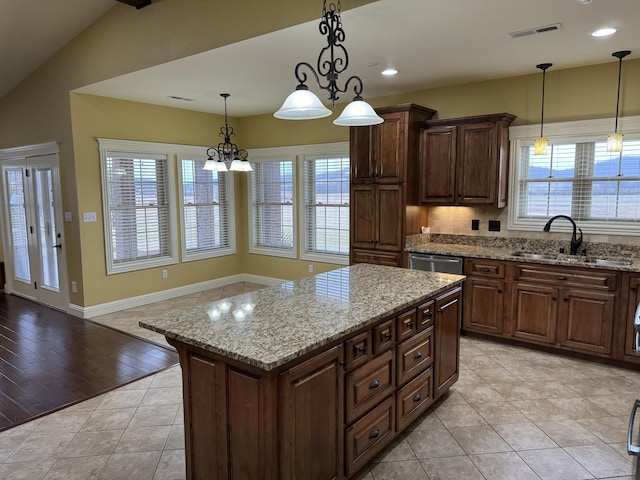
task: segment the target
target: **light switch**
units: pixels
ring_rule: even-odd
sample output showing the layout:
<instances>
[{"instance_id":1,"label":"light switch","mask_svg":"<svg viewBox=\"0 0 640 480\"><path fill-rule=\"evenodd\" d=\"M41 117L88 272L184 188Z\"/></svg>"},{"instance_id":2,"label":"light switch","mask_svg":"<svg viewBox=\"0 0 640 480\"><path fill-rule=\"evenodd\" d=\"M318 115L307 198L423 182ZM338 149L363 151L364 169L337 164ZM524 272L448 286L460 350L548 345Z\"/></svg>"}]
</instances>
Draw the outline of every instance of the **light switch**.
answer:
<instances>
[{"instance_id":1,"label":"light switch","mask_svg":"<svg viewBox=\"0 0 640 480\"><path fill-rule=\"evenodd\" d=\"M96 212L84 212L83 215L83 221L86 222L95 222L97 221Z\"/></svg>"},{"instance_id":2,"label":"light switch","mask_svg":"<svg viewBox=\"0 0 640 480\"><path fill-rule=\"evenodd\" d=\"M68 211L64 212L64 218L65 222L71 222L72 220L72 212Z\"/></svg>"}]
</instances>

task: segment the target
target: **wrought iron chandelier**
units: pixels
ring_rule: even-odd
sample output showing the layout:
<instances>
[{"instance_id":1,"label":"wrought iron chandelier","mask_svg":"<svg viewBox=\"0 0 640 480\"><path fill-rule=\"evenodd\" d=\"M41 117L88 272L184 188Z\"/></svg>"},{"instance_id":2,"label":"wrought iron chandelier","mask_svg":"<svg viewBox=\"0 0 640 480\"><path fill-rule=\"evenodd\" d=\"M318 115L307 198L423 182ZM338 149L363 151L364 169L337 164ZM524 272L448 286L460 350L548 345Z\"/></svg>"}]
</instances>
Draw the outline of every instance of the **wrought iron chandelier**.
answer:
<instances>
[{"instance_id":1,"label":"wrought iron chandelier","mask_svg":"<svg viewBox=\"0 0 640 480\"><path fill-rule=\"evenodd\" d=\"M544 116L545 83L546 79L546 70L554 64L549 63L537 64L535 67L543 71L542 82L542 91L541 114L541 128L540 138L536 139L534 143L534 155L544 155L547 153L548 139L543 136Z\"/></svg>"},{"instance_id":2,"label":"wrought iron chandelier","mask_svg":"<svg viewBox=\"0 0 640 480\"><path fill-rule=\"evenodd\" d=\"M296 120L317 119L331 115L332 111L325 107L316 95L309 90L307 85L308 75L303 69L308 70L315 79L319 88L328 91L328 97L334 108L336 101L340 98L339 94L348 92L351 85L355 96L352 102L346 106L342 114L332 123L343 126L364 126L382 123L383 119L377 115L373 108L362 99L363 82L358 76L352 75L347 79L343 88L338 86L338 76L347 69L349 60L347 51L342 42L346 39L340 16L341 8L341 0L336 3L330 2L327 8L327 0L323 0L322 16L319 26L320 33L327 36L327 46L323 47L318 57L317 64L317 71L307 62L299 62L295 68L295 76L299 83L294 92L289 95L279 110L273 114L278 119Z\"/></svg>"},{"instance_id":3,"label":"wrought iron chandelier","mask_svg":"<svg viewBox=\"0 0 640 480\"><path fill-rule=\"evenodd\" d=\"M248 159L248 152L243 149L238 149L237 145L231 142L231 137L235 135L233 128L228 126L227 107L227 98L231 95L227 93L221 93L220 96L224 98L225 108L225 125L220 128L219 136L224 138L224 142L219 143L217 147L211 147L207 149L207 154L208 158L203 168L204 170L208 170L221 172L232 171L251 171L253 170ZM231 162L228 168L226 162Z\"/></svg>"},{"instance_id":4,"label":"wrought iron chandelier","mask_svg":"<svg viewBox=\"0 0 640 480\"><path fill-rule=\"evenodd\" d=\"M625 51L617 51L611 55L619 59L618 74L617 94L615 124L615 131L607 136L607 152L621 152L623 144L623 134L618 132L618 118L619 114L620 92L621 83L622 61L625 57L632 52L627 50Z\"/></svg>"}]
</instances>

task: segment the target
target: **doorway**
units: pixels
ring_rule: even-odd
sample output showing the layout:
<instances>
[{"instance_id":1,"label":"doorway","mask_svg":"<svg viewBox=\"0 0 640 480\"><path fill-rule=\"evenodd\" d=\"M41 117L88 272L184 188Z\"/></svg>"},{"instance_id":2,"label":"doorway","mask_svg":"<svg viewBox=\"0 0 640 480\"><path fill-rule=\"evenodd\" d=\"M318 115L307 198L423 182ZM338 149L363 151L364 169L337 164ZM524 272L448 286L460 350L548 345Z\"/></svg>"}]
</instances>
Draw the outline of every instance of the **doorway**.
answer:
<instances>
[{"instance_id":1,"label":"doorway","mask_svg":"<svg viewBox=\"0 0 640 480\"><path fill-rule=\"evenodd\" d=\"M57 143L44 144L0 150L0 162L2 174L1 190L2 200L2 233L6 280L5 291L63 311L68 310L68 297L65 246L63 240L62 205L60 189L59 166L59 152Z\"/></svg>"}]
</instances>

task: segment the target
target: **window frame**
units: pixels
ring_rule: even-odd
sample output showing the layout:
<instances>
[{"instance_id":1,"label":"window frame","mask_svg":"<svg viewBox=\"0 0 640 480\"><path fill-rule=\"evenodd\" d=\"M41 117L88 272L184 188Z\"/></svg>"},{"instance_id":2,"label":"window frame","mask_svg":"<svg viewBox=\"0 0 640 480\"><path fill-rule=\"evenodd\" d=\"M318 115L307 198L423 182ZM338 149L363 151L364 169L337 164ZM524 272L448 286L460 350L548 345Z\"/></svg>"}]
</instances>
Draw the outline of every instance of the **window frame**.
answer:
<instances>
[{"instance_id":1,"label":"window frame","mask_svg":"<svg viewBox=\"0 0 640 480\"><path fill-rule=\"evenodd\" d=\"M509 203L508 230L541 231L549 218L527 218L519 216L520 208L520 169L521 165L520 152L522 147L533 146L534 140L540 136L540 125L513 126L509 128L510 146ZM544 124L544 133L548 140L550 145L567 143L606 142L607 135L612 132L615 124L614 118ZM621 222L614 220L577 220L580 228L587 234L626 235L640 235L640 223L626 222ZM618 131L624 134L625 141L640 140L640 116L632 116L618 118ZM570 231L571 224L562 222L553 228L559 231Z\"/></svg>"},{"instance_id":2,"label":"window frame","mask_svg":"<svg viewBox=\"0 0 640 480\"><path fill-rule=\"evenodd\" d=\"M187 262L232 255L237 253L236 240L235 217L235 203L234 176L233 172L218 172L218 179L224 179L225 199L225 207L227 211L227 218L226 233L228 245L223 247L215 248L191 253L187 251L186 236L183 167L183 161L187 161L206 162L207 156L202 153L202 149L198 148L198 153L191 154L183 153L177 155L176 164L178 172L178 207L180 222L181 248L181 258L182 262Z\"/></svg>"},{"instance_id":3,"label":"window frame","mask_svg":"<svg viewBox=\"0 0 640 480\"><path fill-rule=\"evenodd\" d=\"M307 227L310 222L307 209L307 194L310 187L306 182L306 177L305 172L307 159L314 160L331 157L348 157L350 162L349 144L345 142L325 145L318 145L316 149L299 154L299 160L301 167L299 170L299 183L301 186L299 193L301 235L301 240L300 259L305 260L345 265L349 265L349 252L344 254L340 254L310 250L308 247L311 241ZM347 208L351 209L351 200Z\"/></svg>"},{"instance_id":4,"label":"window frame","mask_svg":"<svg viewBox=\"0 0 640 480\"><path fill-rule=\"evenodd\" d=\"M103 220L105 248L105 256L107 275L119 274L178 263L177 228L175 205L176 205L175 190L175 155L171 150L171 145L149 142L128 141L107 139L98 139L100 156ZM151 259L134 260L121 263L113 263L113 248L111 234L111 229L109 195L109 184L107 180L107 153L120 153L144 155L166 155L166 165L165 177L168 208L167 229L168 227L167 238L169 242L169 254Z\"/></svg>"}]
</instances>

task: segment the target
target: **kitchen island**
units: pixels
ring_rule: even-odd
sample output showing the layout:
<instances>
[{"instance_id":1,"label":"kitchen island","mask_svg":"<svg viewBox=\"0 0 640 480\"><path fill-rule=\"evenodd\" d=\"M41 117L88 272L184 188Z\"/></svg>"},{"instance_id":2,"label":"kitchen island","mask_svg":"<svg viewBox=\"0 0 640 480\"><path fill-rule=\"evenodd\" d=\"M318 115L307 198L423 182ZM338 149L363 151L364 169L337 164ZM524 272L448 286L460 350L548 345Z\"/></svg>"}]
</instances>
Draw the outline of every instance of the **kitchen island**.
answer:
<instances>
[{"instance_id":1,"label":"kitchen island","mask_svg":"<svg viewBox=\"0 0 640 480\"><path fill-rule=\"evenodd\" d=\"M423 412L458 379L462 276L364 264L359 264L219 301L203 307L139 323L144 327L164 335L178 351L182 368L185 418L185 450L188 479L294 479L317 480L349 478Z\"/></svg>"}]
</instances>

